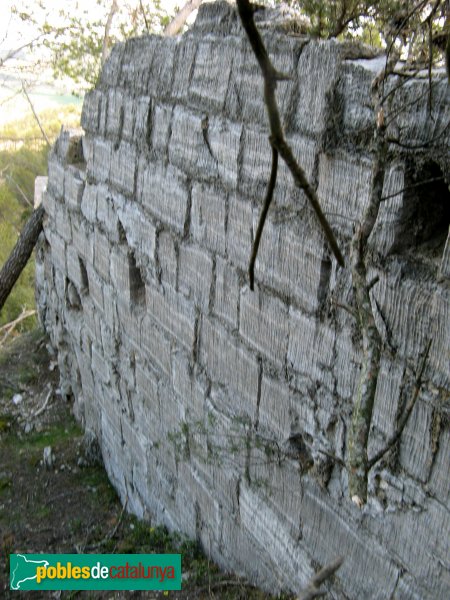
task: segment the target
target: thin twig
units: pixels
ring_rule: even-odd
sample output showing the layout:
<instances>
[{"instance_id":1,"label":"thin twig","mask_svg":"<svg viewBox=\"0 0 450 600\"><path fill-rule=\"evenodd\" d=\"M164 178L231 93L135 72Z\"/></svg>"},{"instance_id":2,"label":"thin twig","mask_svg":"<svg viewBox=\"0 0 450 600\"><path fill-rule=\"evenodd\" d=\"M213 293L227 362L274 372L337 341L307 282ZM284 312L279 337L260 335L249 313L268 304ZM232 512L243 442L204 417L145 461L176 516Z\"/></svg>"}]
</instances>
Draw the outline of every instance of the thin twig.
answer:
<instances>
[{"instance_id":1,"label":"thin twig","mask_svg":"<svg viewBox=\"0 0 450 600\"><path fill-rule=\"evenodd\" d=\"M414 393L406 406L404 412L399 421L397 429L387 443L384 448L377 453L367 462L368 471L393 447L400 438L412 411L415 405L420 392L422 381L423 372L424 372L428 358L432 342L431 338L428 343L420 366L417 373Z\"/></svg>"},{"instance_id":2,"label":"thin twig","mask_svg":"<svg viewBox=\"0 0 450 600\"><path fill-rule=\"evenodd\" d=\"M340 465L341 467L345 468L346 466L345 461L335 455L324 450L318 450L319 453L324 455L331 459L334 462Z\"/></svg>"},{"instance_id":3,"label":"thin twig","mask_svg":"<svg viewBox=\"0 0 450 600\"><path fill-rule=\"evenodd\" d=\"M345 267L345 262L331 227L322 210L319 199L315 190L310 183L304 171L296 160L289 145L285 139L282 126L275 94L276 86L278 81L290 79L290 77L277 71L271 63L266 49L254 22L253 13L253 8L249 0L237 0L239 16L262 72L264 80L264 98L269 120L271 134L270 138L272 147L276 149L287 165L294 179L296 186L303 190L314 210L330 246L340 266Z\"/></svg>"},{"instance_id":4,"label":"thin twig","mask_svg":"<svg viewBox=\"0 0 450 600\"><path fill-rule=\"evenodd\" d=\"M270 178L266 195L260 217L251 253L248 272L249 272L250 288L253 292L254 288L254 269L262 234L267 216L269 208L273 198L273 194L276 182L278 169L278 152L272 145L272 162Z\"/></svg>"},{"instance_id":5,"label":"thin twig","mask_svg":"<svg viewBox=\"0 0 450 600\"><path fill-rule=\"evenodd\" d=\"M51 147L51 144L43 128L39 118L35 110L34 106L26 89L24 82L22 82L22 90L31 108L33 114L40 130L44 139L49 147Z\"/></svg>"},{"instance_id":6,"label":"thin twig","mask_svg":"<svg viewBox=\"0 0 450 600\"><path fill-rule=\"evenodd\" d=\"M50 399L51 398L53 393L53 389L50 389L44 402L42 406L35 412L31 415L31 418L35 418L45 411L45 409L46 409Z\"/></svg>"},{"instance_id":7,"label":"thin twig","mask_svg":"<svg viewBox=\"0 0 450 600\"><path fill-rule=\"evenodd\" d=\"M97 543L89 546L85 546L84 550L95 550L103 546L110 540L114 537L118 530L121 524L127 506L128 500L128 495L123 506L118 520L116 524L112 530L101 540Z\"/></svg>"},{"instance_id":8,"label":"thin twig","mask_svg":"<svg viewBox=\"0 0 450 600\"><path fill-rule=\"evenodd\" d=\"M441 177L436 177L421 181L415 184L412 184L408 186L406 186L400 190L394 193L388 195L381 198L381 202L383 202L387 200L397 196L404 193L406 191L422 186L426 184L444 180L444 176L439 176Z\"/></svg>"},{"instance_id":9,"label":"thin twig","mask_svg":"<svg viewBox=\"0 0 450 600\"><path fill-rule=\"evenodd\" d=\"M143 0L139 0L140 7L141 11L144 21L147 33L150 33L150 29L148 21L146 16L144 7L142 1Z\"/></svg>"},{"instance_id":10,"label":"thin twig","mask_svg":"<svg viewBox=\"0 0 450 600\"><path fill-rule=\"evenodd\" d=\"M344 310L354 318L358 321L358 316L357 311L347 304L338 302L339 301L333 300L333 304L338 308L340 308Z\"/></svg>"}]
</instances>

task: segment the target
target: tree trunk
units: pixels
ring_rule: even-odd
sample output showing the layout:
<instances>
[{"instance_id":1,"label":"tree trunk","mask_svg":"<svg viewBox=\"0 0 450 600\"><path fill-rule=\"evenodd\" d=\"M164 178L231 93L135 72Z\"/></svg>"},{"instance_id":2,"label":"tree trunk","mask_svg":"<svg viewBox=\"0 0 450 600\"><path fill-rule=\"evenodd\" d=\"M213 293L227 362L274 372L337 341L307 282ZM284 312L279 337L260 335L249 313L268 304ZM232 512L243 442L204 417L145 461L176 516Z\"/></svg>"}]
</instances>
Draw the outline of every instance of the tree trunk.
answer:
<instances>
[{"instance_id":1,"label":"tree trunk","mask_svg":"<svg viewBox=\"0 0 450 600\"><path fill-rule=\"evenodd\" d=\"M41 232L44 213L44 209L42 205L35 209L25 225L15 246L2 268L0 272L0 310L1 310L13 287L21 273L26 265Z\"/></svg>"},{"instance_id":2,"label":"tree trunk","mask_svg":"<svg viewBox=\"0 0 450 600\"><path fill-rule=\"evenodd\" d=\"M169 37L172 36L177 35L184 25L189 16L194 10L198 9L203 0L190 0L185 4L175 16L172 21L168 24L164 30L164 35Z\"/></svg>"}]
</instances>

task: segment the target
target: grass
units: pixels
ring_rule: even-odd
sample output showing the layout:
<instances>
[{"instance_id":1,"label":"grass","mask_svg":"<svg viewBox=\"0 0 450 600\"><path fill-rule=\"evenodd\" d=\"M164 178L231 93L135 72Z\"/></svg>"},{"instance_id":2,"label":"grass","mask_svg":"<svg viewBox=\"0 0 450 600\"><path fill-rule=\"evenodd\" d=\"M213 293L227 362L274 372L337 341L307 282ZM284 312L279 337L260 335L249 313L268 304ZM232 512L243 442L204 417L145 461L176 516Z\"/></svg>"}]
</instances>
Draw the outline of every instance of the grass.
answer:
<instances>
[{"instance_id":1,"label":"grass","mask_svg":"<svg viewBox=\"0 0 450 600\"><path fill-rule=\"evenodd\" d=\"M47 162L49 149L45 143L38 145L32 142L25 142L22 146L12 149L1 139L18 140L30 140L43 137L31 112L29 115L0 127L0 264L3 265L13 248L24 224L33 210L34 194L34 182L37 175L47 175ZM23 310L31 310L35 308L34 291L34 257L31 257L0 313L0 327L16 319ZM49 139L54 142L63 123L72 127L79 126L80 106L69 105L41 112L39 117ZM36 317L31 316L19 324L17 331L28 331L36 327ZM3 337L0 331L0 342Z\"/></svg>"}]
</instances>

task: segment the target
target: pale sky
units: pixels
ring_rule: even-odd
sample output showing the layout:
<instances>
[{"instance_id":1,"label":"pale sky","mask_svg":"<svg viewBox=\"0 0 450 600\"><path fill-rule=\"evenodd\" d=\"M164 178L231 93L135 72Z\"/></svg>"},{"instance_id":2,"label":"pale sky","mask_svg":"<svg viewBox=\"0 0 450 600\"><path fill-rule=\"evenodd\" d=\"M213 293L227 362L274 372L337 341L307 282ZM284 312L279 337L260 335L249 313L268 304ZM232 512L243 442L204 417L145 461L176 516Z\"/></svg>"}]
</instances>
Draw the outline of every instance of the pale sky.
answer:
<instances>
[{"instance_id":1,"label":"pale sky","mask_svg":"<svg viewBox=\"0 0 450 600\"><path fill-rule=\"evenodd\" d=\"M66 94L72 89L73 83L55 82L53 72L49 69L45 72L31 68L36 55L28 50L20 53L15 59L9 60L0 69L0 124L4 123L29 110L29 106L21 92L21 79L25 79L31 97L37 111L54 105L57 100L54 94ZM58 19L59 12L62 8L72 15L78 15L82 18L84 12L93 20L98 20L108 13L104 6L109 4L112 0L103 0L103 7L98 5L97 0L0 0L0 60L6 57L10 50L16 50L36 38L37 32L34 26L11 15L11 7L15 6L17 10L23 12L32 10L32 16L41 23L45 23L46 15L52 26L59 26ZM174 12L176 7L182 7L187 0L161 0L161 8L170 13ZM139 0L118 0L119 6L136 5ZM26 67L26 71L18 79L18 69ZM144 7L149 0L143 0ZM39 3L44 7L39 9Z\"/></svg>"}]
</instances>

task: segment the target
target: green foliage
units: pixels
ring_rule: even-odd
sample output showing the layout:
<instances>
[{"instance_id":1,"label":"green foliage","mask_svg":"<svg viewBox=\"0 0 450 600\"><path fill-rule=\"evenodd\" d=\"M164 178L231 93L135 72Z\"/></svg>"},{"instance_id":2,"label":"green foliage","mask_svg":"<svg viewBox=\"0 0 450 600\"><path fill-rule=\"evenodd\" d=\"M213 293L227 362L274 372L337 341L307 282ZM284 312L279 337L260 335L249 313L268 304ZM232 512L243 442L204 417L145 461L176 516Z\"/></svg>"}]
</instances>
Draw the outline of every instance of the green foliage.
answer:
<instances>
[{"instance_id":1,"label":"green foliage","mask_svg":"<svg viewBox=\"0 0 450 600\"><path fill-rule=\"evenodd\" d=\"M415 63L428 63L429 59L434 63L443 63L447 35L450 31L450 19L446 12L446 0L417 2L412 0L382 0L378 2L351 0L332 0L325 2L318 0L290 0L288 4L309 20L309 33L314 36L326 39L337 37L343 39L356 39L377 47L394 47L401 57ZM267 0L267 4L280 3Z\"/></svg>"},{"instance_id":2,"label":"green foliage","mask_svg":"<svg viewBox=\"0 0 450 600\"><path fill-rule=\"evenodd\" d=\"M29 115L19 120L7 124L0 128L0 265L4 264L13 248L24 224L33 210L34 182L36 176L46 174L47 168L48 147L42 139L42 135L33 116ZM34 257L33 255L18 280L0 313L0 326L10 322L18 317L23 310L34 309ZM41 113L40 120L50 140L55 139L63 122L72 127L79 124L80 107L68 106L57 110L48 110ZM28 318L19 326L18 332L35 327L36 318Z\"/></svg>"}]
</instances>

